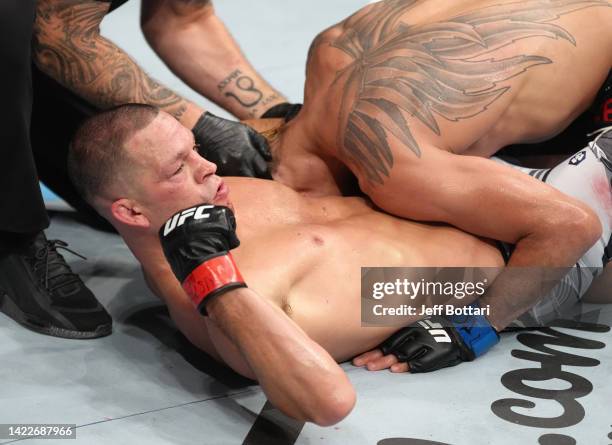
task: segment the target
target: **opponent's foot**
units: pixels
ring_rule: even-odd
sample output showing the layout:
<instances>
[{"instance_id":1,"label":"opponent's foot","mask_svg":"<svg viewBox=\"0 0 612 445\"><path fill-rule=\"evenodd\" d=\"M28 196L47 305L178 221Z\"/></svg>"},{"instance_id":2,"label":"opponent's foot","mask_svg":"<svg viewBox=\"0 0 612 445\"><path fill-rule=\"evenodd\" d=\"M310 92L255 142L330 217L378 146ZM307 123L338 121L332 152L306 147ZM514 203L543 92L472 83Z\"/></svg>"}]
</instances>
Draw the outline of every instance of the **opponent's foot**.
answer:
<instances>
[{"instance_id":1,"label":"opponent's foot","mask_svg":"<svg viewBox=\"0 0 612 445\"><path fill-rule=\"evenodd\" d=\"M34 239L20 246L0 252L0 310L22 325L34 331L52 336L75 339L89 339L109 335L112 331L112 318L100 304L92 293L72 270L63 257L57 250L62 249L78 256L80 255L67 248L67 244L60 240L47 240L42 231Z\"/></svg>"}]
</instances>

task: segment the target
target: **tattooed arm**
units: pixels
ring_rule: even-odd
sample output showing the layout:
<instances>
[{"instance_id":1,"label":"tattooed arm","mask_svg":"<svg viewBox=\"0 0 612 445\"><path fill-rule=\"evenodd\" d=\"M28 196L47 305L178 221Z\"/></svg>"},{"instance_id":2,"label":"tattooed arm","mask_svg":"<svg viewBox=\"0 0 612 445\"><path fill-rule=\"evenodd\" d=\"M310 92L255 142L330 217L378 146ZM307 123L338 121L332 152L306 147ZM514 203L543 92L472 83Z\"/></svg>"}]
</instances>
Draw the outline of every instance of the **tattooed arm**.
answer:
<instances>
[{"instance_id":1,"label":"tattooed arm","mask_svg":"<svg viewBox=\"0 0 612 445\"><path fill-rule=\"evenodd\" d=\"M208 0L143 0L141 23L144 34L151 46L175 74L197 91L241 119L256 118L273 106L287 100L271 87L251 66L222 22L215 14L212 3Z\"/></svg>"},{"instance_id":2,"label":"tattooed arm","mask_svg":"<svg viewBox=\"0 0 612 445\"><path fill-rule=\"evenodd\" d=\"M176 117L186 127L191 128L203 112L201 108L179 96L150 77L122 50L110 41L100 35L99 25L109 8L109 3L90 0L38 0L34 35L33 52L34 61L41 70L75 93L101 109L107 108L125 103L144 103L156 106Z\"/></svg>"},{"instance_id":3,"label":"tattooed arm","mask_svg":"<svg viewBox=\"0 0 612 445\"><path fill-rule=\"evenodd\" d=\"M192 130L200 149L200 154L218 165L218 173L224 175L269 177L268 166L269 150L264 138L245 125L217 117L179 96L150 77L122 50L100 35L99 25L109 8L109 3L95 0L38 0L34 45L34 60L40 69L69 89L92 104L102 109L126 103L144 103L156 106L174 116L186 127Z\"/></svg>"},{"instance_id":4,"label":"tattooed arm","mask_svg":"<svg viewBox=\"0 0 612 445\"><path fill-rule=\"evenodd\" d=\"M393 214L417 220L445 222L477 235L516 245L507 266L480 300L482 306L490 305L489 320L497 330L501 330L525 312L550 291L554 284L553 278L561 279L565 272L564 268L573 266L583 253L595 243L601 232L599 221L590 207L523 173L484 158L452 154L434 147L422 145L419 160L407 153L406 146L391 141L390 148L395 161L384 184L363 187L377 205ZM543 269L549 273L546 284L540 281Z\"/></svg>"}]
</instances>

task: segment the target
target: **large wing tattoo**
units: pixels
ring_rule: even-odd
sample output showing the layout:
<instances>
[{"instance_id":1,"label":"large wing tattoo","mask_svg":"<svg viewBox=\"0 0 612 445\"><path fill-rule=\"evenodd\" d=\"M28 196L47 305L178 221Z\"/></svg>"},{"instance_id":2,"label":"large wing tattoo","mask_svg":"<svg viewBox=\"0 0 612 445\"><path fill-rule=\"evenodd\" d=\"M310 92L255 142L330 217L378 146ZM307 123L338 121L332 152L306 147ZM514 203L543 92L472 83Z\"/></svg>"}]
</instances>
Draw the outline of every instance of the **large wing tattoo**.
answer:
<instances>
[{"instance_id":1,"label":"large wing tattoo","mask_svg":"<svg viewBox=\"0 0 612 445\"><path fill-rule=\"evenodd\" d=\"M563 15L581 9L597 6L611 6L607 0L530 0L490 6L434 23L414 25L400 19L407 11L415 6L418 0L385 0L348 18L344 25L346 31L332 44L355 60L338 74L337 80L346 75L337 144L370 181L381 185L393 165L393 157L388 141L389 132L419 157L421 152L405 118L406 113L418 119L438 136L440 131L436 118L440 116L450 121L469 118L480 113L511 88L503 82L526 71L533 66L552 63L550 59L536 54L527 54L497 59L491 53L518 40L536 36L554 39L563 39L575 45L575 40L567 30L551 22Z\"/></svg>"}]
</instances>

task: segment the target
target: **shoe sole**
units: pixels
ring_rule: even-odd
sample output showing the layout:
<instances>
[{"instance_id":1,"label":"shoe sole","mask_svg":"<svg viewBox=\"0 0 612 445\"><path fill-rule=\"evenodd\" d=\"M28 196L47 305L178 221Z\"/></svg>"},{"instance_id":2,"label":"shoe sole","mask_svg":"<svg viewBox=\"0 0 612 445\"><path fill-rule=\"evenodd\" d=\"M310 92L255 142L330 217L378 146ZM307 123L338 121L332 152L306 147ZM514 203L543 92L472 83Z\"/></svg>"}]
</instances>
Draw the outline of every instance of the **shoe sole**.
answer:
<instances>
[{"instance_id":1,"label":"shoe sole","mask_svg":"<svg viewBox=\"0 0 612 445\"><path fill-rule=\"evenodd\" d=\"M3 291L0 295L0 312L2 312L19 324L32 331L43 334L56 337L70 339L93 339L107 336L112 333L112 325L101 325L93 331L77 331L61 328L54 326L45 326L37 323L17 306L12 300L8 294Z\"/></svg>"}]
</instances>

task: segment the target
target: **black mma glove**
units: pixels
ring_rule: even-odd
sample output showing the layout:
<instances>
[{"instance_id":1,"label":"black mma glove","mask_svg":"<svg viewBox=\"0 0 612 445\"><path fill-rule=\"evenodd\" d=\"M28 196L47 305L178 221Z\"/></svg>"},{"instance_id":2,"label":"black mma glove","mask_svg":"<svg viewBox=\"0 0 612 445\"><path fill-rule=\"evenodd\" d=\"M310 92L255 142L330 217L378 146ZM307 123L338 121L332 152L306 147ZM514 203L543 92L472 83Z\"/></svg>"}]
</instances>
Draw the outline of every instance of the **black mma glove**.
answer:
<instances>
[{"instance_id":1,"label":"black mma glove","mask_svg":"<svg viewBox=\"0 0 612 445\"><path fill-rule=\"evenodd\" d=\"M407 362L412 373L430 372L446 367L454 366L465 361L471 361L482 355L499 342L499 335L483 315L458 315L448 317L436 316L422 320L395 333L379 346L384 355L392 354L396 356L399 362ZM479 308L476 302L472 307Z\"/></svg>"},{"instance_id":2,"label":"black mma glove","mask_svg":"<svg viewBox=\"0 0 612 445\"><path fill-rule=\"evenodd\" d=\"M217 165L217 173L222 176L245 176L272 179L266 161L273 160L266 139L251 128L241 123L221 118L205 111L192 129L196 142L199 146L199 152L201 156Z\"/></svg>"},{"instance_id":3,"label":"black mma glove","mask_svg":"<svg viewBox=\"0 0 612 445\"><path fill-rule=\"evenodd\" d=\"M228 207L209 205L200 205L177 213L168 220L158 233L165 256L172 270L196 308L204 315L207 315L206 306L211 300L229 291L246 285L229 251L239 246L240 243L236 235L236 222L232 211Z\"/></svg>"},{"instance_id":4,"label":"black mma glove","mask_svg":"<svg viewBox=\"0 0 612 445\"><path fill-rule=\"evenodd\" d=\"M274 106L267 110L267 111L260 117L264 119L271 118L283 118L287 123L291 120L298 114L302 107L302 104L293 104L285 102Z\"/></svg>"}]
</instances>

